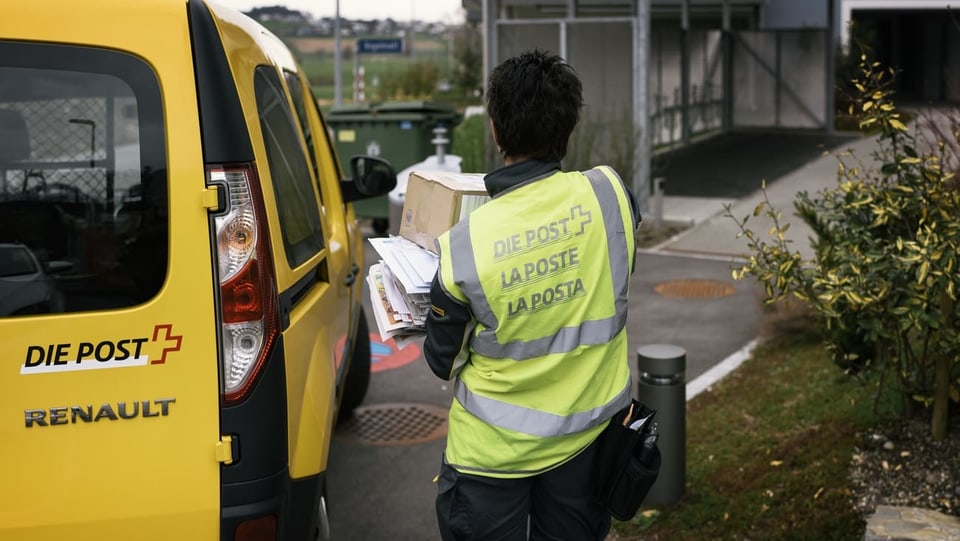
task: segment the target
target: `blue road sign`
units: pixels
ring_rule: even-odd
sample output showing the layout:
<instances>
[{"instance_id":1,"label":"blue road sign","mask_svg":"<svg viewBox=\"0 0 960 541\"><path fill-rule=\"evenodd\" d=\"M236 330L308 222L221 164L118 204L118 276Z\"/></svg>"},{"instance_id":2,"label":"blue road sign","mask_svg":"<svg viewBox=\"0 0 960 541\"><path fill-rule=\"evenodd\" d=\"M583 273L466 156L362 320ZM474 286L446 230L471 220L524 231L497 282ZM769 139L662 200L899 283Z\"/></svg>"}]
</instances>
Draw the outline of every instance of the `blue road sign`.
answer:
<instances>
[{"instance_id":1,"label":"blue road sign","mask_svg":"<svg viewBox=\"0 0 960 541\"><path fill-rule=\"evenodd\" d=\"M403 38L363 38L357 40L357 52L363 54L398 54L403 53Z\"/></svg>"}]
</instances>

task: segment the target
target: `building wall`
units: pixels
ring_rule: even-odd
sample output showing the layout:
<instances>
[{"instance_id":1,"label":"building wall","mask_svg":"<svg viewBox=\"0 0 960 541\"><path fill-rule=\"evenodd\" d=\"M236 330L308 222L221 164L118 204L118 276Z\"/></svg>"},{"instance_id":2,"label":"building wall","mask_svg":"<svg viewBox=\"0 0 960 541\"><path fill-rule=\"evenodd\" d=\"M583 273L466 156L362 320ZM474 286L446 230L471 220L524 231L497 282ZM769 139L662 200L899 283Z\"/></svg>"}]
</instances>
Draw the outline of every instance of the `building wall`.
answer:
<instances>
[{"instance_id":1,"label":"building wall","mask_svg":"<svg viewBox=\"0 0 960 541\"><path fill-rule=\"evenodd\" d=\"M827 10L829 4L828 0L769 0L763 8L763 29L782 29L786 30L807 29L826 29L828 22Z\"/></svg>"},{"instance_id":2,"label":"building wall","mask_svg":"<svg viewBox=\"0 0 960 541\"><path fill-rule=\"evenodd\" d=\"M846 51L859 56L861 44L869 51L871 59L898 71L894 87L898 101L906 103L929 102L960 102L960 32L947 9L948 2L921 0L900 1L868 0L845 0L843 7L844 15L854 26L846 29Z\"/></svg>"},{"instance_id":3,"label":"building wall","mask_svg":"<svg viewBox=\"0 0 960 541\"><path fill-rule=\"evenodd\" d=\"M853 18L853 12L859 10L928 10L932 9L945 10L952 5L957 6L956 0L837 0L841 2L839 27L841 34L841 40L844 45L849 44L849 25Z\"/></svg>"},{"instance_id":4,"label":"building wall","mask_svg":"<svg viewBox=\"0 0 960 541\"><path fill-rule=\"evenodd\" d=\"M649 78L649 108L651 119L651 134L654 147L673 143L680 140L682 135L681 116L681 46L682 33L679 26L658 20L651 28ZM690 131L693 135L721 128L722 122L722 96L723 74L721 40L721 30L691 30L688 34L689 43L690 87L688 101L690 108Z\"/></svg>"},{"instance_id":5,"label":"building wall","mask_svg":"<svg viewBox=\"0 0 960 541\"><path fill-rule=\"evenodd\" d=\"M822 128L826 123L826 74L825 32L814 30L741 32L734 49L734 79L732 95L735 127L752 127Z\"/></svg>"},{"instance_id":6,"label":"building wall","mask_svg":"<svg viewBox=\"0 0 960 541\"><path fill-rule=\"evenodd\" d=\"M684 136L743 126L823 129L833 118L827 113L829 96L826 27L831 19L826 10L842 0L729 0L729 27L733 33L732 90L724 96L723 32L724 4L721 0L687 0L688 30L682 30L683 0L649 0L649 31L634 35L634 8L642 0L576 0L576 14L568 14L568 0L486 0L488 69L507 58L536 47L565 55L584 81L584 118L571 146L579 153L604 159L601 154L627 155L616 146L635 141L638 134L629 134L631 121L641 125L637 111L644 106L647 112L644 136L654 147L685 142ZM684 42L688 53L687 110L683 112L682 64ZM593 133L597 124L608 127L607 131ZM638 49L635 38L645 45ZM645 61L644 70L636 63Z\"/></svg>"}]
</instances>

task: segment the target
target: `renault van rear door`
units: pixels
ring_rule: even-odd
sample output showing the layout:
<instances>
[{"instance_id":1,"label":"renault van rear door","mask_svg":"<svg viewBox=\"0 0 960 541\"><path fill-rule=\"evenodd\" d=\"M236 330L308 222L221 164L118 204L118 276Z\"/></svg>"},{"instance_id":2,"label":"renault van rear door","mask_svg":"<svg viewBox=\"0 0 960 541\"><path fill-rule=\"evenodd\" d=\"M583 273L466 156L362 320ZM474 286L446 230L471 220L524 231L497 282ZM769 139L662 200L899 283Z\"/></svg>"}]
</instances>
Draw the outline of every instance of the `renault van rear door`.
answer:
<instances>
[{"instance_id":1,"label":"renault van rear door","mask_svg":"<svg viewBox=\"0 0 960 541\"><path fill-rule=\"evenodd\" d=\"M183 2L107 0L70 1L34 0L5 4L0 29L0 253L0 295L19 301L0 305L0 459L0 539L212 539L218 536L220 508L220 464L231 456L219 429L220 389L214 303L215 282L208 234L208 207L218 204L205 185L187 10Z\"/></svg>"}]
</instances>

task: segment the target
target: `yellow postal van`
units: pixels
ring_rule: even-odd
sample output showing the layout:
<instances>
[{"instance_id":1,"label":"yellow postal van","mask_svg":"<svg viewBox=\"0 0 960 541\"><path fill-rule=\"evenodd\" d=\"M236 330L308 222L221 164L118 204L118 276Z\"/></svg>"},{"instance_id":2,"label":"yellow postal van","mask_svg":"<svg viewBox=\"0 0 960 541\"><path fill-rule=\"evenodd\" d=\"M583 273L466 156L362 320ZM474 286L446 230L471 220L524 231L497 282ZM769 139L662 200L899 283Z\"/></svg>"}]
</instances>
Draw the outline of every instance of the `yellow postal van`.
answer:
<instances>
[{"instance_id":1,"label":"yellow postal van","mask_svg":"<svg viewBox=\"0 0 960 541\"><path fill-rule=\"evenodd\" d=\"M351 161L352 178L344 179L320 112L293 56L277 38L243 14L200 0L33 0L4 3L0 20L0 390L0 540L301 540L327 537L325 474L332 428L339 411L357 406L366 391L370 366L369 334L361 305L362 240L350 201L388 192L396 176L387 162L359 156Z\"/></svg>"}]
</instances>

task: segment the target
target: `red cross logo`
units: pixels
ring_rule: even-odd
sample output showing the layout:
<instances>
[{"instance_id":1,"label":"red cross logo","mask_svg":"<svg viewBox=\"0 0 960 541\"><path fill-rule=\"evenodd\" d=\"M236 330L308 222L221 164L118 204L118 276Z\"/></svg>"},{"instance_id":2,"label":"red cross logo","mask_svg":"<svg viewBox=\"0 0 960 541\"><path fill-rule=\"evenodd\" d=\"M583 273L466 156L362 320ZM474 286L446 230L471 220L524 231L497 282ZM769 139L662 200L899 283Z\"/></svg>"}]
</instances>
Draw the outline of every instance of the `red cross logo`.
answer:
<instances>
[{"instance_id":1,"label":"red cross logo","mask_svg":"<svg viewBox=\"0 0 960 541\"><path fill-rule=\"evenodd\" d=\"M182 335L172 335L172 324L167 324L163 325L155 325L153 335L152 341L157 342L161 330L165 331L163 341L167 343L173 342L173 345L168 345L162 349L161 355L159 359L150 361L150 364L164 364L168 352L175 352L181 350Z\"/></svg>"}]
</instances>

